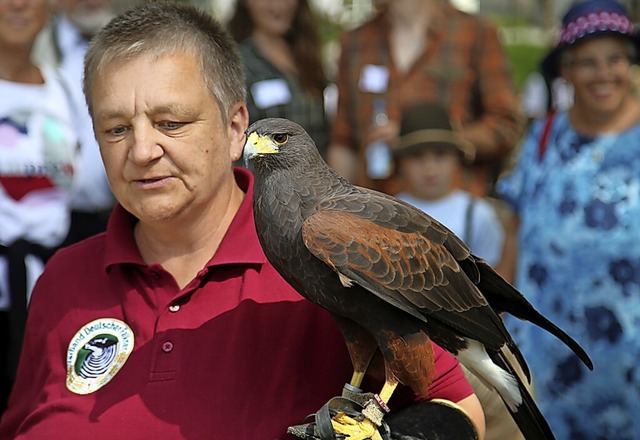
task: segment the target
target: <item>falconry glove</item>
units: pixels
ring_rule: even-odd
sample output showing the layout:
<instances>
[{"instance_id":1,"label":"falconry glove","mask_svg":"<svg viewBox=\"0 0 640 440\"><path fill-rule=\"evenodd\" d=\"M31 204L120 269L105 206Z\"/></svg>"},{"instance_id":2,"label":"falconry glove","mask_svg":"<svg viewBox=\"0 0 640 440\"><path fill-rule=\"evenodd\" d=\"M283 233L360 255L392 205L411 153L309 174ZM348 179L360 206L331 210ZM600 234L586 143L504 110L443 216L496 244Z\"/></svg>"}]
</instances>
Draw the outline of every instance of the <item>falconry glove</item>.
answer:
<instances>
[{"instance_id":1,"label":"falconry glove","mask_svg":"<svg viewBox=\"0 0 640 440\"><path fill-rule=\"evenodd\" d=\"M391 440L479 440L476 426L463 409L455 403L444 399L435 399L430 401L422 402L408 407L396 413L389 414L386 420L391 432Z\"/></svg>"},{"instance_id":2,"label":"falconry glove","mask_svg":"<svg viewBox=\"0 0 640 440\"><path fill-rule=\"evenodd\" d=\"M332 398L317 412L307 417L314 418L314 422L289 427L288 433L298 438L310 440L330 440L339 439L360 440L390 440L388 425L382 420L388 409L382 400L373 393L364 393L359 389L345 383L342 396Z\"/></svg>"},{"instance_id":3,"label":"falconry glove","mask_svg":"<svg viewBox=\"0 0 640 440\"><path fill-rule=\"evenodd\" d=\"M313 415L314 422L293 426L287 432L297 438L308 440L360 439L387 440L479 440L477 429L464 410L454 403L443 399L437 399L412 405L396 413L390 413L383 422L382 418L388 410L384 404L375 409L377 400L374 393L365 393L347 384L343 391L343 395L332 399ZM378 423L374 420L379 416Z\"/></svg>"}]
</instances>

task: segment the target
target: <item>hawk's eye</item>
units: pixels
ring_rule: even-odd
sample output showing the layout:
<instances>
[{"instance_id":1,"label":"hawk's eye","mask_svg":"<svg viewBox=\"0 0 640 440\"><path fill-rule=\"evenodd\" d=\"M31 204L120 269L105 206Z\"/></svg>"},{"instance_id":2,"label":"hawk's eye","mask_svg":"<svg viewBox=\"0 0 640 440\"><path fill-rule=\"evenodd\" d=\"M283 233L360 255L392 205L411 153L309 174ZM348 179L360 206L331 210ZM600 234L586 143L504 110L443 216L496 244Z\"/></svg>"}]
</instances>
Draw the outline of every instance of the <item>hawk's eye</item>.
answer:
<instances>
[{"instance_id":1,"label":"hawk's eye","mask_svg":"<svg viewBox=\"0 0 640 440\"><path fill-rule=\"evenodd\" d=\"M287 142L289 137L289 135L285 133L277 133L273 135L273 139L277 144L281 145Z\"/></svg>"}]
</instances>

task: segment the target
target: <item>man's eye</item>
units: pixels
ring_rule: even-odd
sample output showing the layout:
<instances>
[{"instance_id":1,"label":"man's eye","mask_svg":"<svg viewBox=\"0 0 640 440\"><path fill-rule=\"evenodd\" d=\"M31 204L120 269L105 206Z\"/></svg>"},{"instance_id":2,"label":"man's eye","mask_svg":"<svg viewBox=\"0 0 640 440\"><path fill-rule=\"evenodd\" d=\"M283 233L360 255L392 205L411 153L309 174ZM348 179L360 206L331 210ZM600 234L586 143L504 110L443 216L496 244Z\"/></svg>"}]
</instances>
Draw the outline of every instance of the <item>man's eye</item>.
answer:
<instances>
[{"instance_id":1,"label":"man's eye","mask_svg":"<svg viewBox=\"0 0 640 440\"><path fill-rule=\"evenodd\" d=\"M289 135L285 133L277 133L273 135L273 139L277 144L281 145L287 142L289 138Z\"/></svg>"},{"instance_id":2,"label":"man's eye","mask_svg":"<svg viewBox=\"0 0 640 440\"><path fill-rule=\"evenodd\" d=\"M120 136L126 133L126 127L122 126L118 126L107 130L107 133L113 136Z\"/></svg>"},{"instance_id":3,"label":"man's eye","mask_svg":"<svg viewBox=\"0 0 640 440\"><path fill-rule=\"evenodd\" d=\"M184 123L173 121L164 121L158 124L161 128L168 130L174 130L180 128L184 125Z\"/></svg>"}]
</instances>

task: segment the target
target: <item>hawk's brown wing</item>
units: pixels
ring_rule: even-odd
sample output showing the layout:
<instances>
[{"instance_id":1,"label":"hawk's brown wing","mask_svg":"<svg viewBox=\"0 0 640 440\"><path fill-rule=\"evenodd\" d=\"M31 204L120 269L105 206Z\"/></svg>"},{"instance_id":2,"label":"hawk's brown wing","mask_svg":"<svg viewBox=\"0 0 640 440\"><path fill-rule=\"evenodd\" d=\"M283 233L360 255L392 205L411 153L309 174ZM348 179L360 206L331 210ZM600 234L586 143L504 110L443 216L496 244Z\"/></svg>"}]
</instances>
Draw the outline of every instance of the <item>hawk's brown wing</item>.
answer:
<instances>
[{"instance_id":1,"label":"hawk's brown wing","mask_svg":"<svg viewBox=\"0 0 640 440\"><path fill-rule=\"evenodd\" d=\"M435 242L430 240L426 234L410 230L418 228L406 222L406 215L401 218L403 225L393 223L398 218L368 219L359 214L371 215L372 209L361 210L338 202L330 209L321 209L304 220L302 231L303 241L310 252L334 270L340 278L343 284L356 283L387 302L424 321L433 320L443 323L461 335L476 339L492 347L499 347L510 339L504 332L499 319L489 308L486 300L476 287L462 271L457 261L445 246L446 232L434 228ZM343 209L336 210L341 204Z\"/></svg>"}]
</instances>

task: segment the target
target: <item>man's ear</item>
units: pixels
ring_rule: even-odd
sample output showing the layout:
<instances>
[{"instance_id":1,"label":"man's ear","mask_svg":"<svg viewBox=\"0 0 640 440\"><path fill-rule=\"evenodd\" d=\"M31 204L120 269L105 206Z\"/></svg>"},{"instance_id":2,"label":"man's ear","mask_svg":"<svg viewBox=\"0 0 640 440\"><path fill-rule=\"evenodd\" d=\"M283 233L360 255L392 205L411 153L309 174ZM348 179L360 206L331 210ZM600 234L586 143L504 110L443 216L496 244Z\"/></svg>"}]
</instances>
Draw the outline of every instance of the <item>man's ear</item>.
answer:
<instances>
[{"instance_id":1,"label":"man's ear","mask_svg":"<svg viewBox=\"0 0 640 440\"><path fill-rule=\"evenodd\" d=\"M240 159L246 139L245 135L249 122L249 116L247 107L245 102L239 102L230 109L228 126L229 136L231 144L230 147L230 156L232 161L234 162Z\"/></svg>"}]
</instances>

